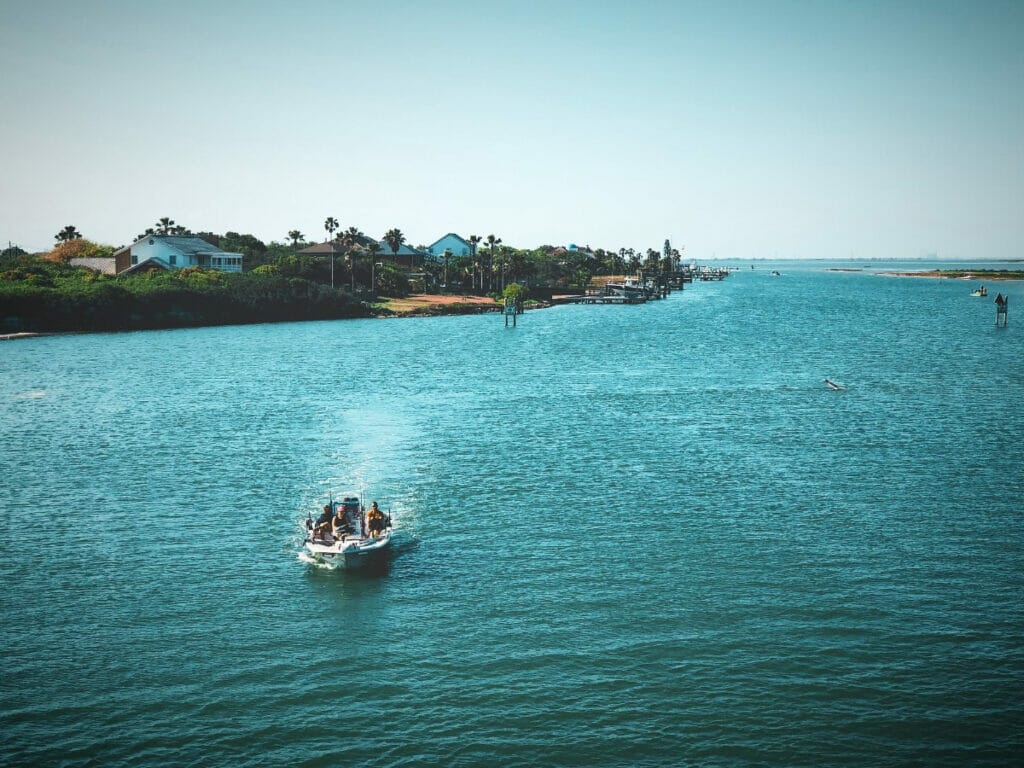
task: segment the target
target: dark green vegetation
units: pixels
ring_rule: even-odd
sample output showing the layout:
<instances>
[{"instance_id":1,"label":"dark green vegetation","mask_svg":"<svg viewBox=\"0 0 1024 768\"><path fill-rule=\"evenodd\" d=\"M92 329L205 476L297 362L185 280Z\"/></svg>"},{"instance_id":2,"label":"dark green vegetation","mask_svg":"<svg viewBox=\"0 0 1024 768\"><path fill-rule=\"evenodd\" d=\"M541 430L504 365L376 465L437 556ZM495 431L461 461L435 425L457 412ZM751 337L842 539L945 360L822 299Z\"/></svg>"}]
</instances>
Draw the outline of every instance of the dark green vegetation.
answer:
<instances>
[{"instance_id":1,"label":"dark green vegetation","mask_svg":"<svg viewBox=\"0 0 1024 768\"><path fill-rule=\"evenodd\" d=\"M104 331L359 317L369 315L369 307L349 294L306 279L278 274L241 273L233 274L189 268L168 273L158 272L114 278L90 270L25 255L0 257L0 327L5 331Z\"/></svg>"},{"instance_id":2,"label":"dark green vegetation","mask_svg":"<svg viewBox=\"0 0 1024 768\"><path fill-rule=\"evenodd\" d=\"M516 282L523 283L531 289L584 290L594 276L634 273L641 269L651 272L670 272L681 255L666 241L662 252L651 248L644 251L627 247L615 250L579 248L573 249L544 245L531 249L519 249L502 244L501 238L489 234L485 239L475 235L468 237L474 252L465 256L440 253L440 263L426 265L426 270L435 273L436 281L455 291L475 290L500 294L506 286Z\"/></svg>"},{"instance_id":3,"label":"dark green vegetation","mask_svg":"<svg viewBox=\"0 0 1024 768\"><path fill-rule=\"evenodd\" d=\"M367 237L356 227L343 228L334 216L324 219L324 231L335 247L335 286L346 286L353 292L370 292L372 283L375 294L391 297L401 297L413 292L472 293L498 295L511 283L520 282L532 289L583 290L594 275L621 275L642 269L652 272L670 272L682 254L666 239L661 250L625 248L616 250L582 247L578 249L544 245L531 249L520 249L503 244L502 238L493 234L468 236L472 252L464 256L441 252L421 263L397 254L400 248L408 243L400 228L389 229L380 242ZM254 236L230 231L222 235L177 227L174 231L195 235L226 251L242 253L245 270L301 278L331 284L331 259L298 253L308 245L300 229L287 232L288 242L263 242ZM174 221L161 219L155 231L161 231ZM411 269L417 274L410 280L406 275ZM416 245L416 250L425 251L424 245Z\"/></svg>"},{"instance_id":4,"label":"dark green vegetation","mask_svg":"<svg viewBox=\"0 0 1024 768\"><path fill-rule=\"evenodd\" d=\"M0 254L0 331L97 331L367 316L376 297L400 298L416 293L488 296L498 300L508 288L523 285L521 300L546 299L558 291L583 291L595 275L618 275L643 269L649 272L670 272L681 256L666 239L662 250L565 248L546 245L531 249L510 248L495 234L469 236L470 254L424 254L425 246L417 245L411 255L399 254L407 237L394 227L379 242L352 226L344 230L334 216L324 220L324 230L331 244L330 252L302 253L308 244L300 229L289 230L286 242L265 243L251 234L195 232L163 216L136 238L151 234L196 236L227 252L243 254L244 273L236 274L190 268L169 272L110 276L68 265L72 258L110 257L117 249L86 240L74 225L67 225L56 234L57 245L50 253L30 255L15 246ZM465 311L481 311L471 301ZM445 302L445 312L456 311Z\"/></svg>"}]
</instances>

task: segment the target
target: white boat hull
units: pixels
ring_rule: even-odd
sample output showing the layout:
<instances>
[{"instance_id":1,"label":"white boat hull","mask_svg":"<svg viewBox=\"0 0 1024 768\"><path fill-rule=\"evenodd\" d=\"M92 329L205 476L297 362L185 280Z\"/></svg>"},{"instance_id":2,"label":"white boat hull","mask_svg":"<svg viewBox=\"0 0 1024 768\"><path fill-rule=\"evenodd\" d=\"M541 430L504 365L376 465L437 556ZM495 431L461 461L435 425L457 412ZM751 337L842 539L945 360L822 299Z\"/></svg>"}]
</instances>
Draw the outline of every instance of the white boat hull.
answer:
<instances>
[{"instance_id":1,"label":"white boat hull","mask_svg":"<svg viewBox=\"0 0 1024 768\"><path fill-rule=\"evenodd\" d=\"M324 514L314 523L310 516L305 523L304 555L306 559L335 567L358 568L383 557L391 547L393 532L390 513L382 515L383 530L374 535L367 525L367 513L362 506L358 496L347 496L324 507ZM371 516L376 510L376 501L370 512Z\"/></svg>"},{"instance_id":2,"label":"white boat hull","mask_svg":"<svg viewBox=\"0 0 1024 768\"><path fill-rule=\"evenodd\" d=\"M383 557L391 547L393 531L389 528L381 535L364 539L358 538L351 538L331 542L307 539L304 544L307 554L313 559L319 562L349 568L358 568Z\"/></svg>"}]
</instances>

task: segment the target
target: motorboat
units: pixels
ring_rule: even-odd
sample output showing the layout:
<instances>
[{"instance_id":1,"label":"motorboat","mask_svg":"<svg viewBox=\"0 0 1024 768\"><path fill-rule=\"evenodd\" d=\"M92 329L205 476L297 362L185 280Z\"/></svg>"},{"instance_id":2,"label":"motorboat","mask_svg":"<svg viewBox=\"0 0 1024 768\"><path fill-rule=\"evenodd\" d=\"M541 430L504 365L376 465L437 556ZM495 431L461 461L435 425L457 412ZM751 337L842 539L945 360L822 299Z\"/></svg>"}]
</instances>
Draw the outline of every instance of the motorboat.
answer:
<instances>
[{"instance_id":1,"label":"motorboat","mask_svg":"<svg viewBox=\"0 0 1024 768\"><path fill-rule=\"evenodd\" d=\"M631 301L640 302L646 300L647 296L647 290L645 286L637 281L626 279L627 280L616 282L610 282L605 285L605 294L611 296L619 296Z\"/></svg>"},{"instance_id":2,"label":"motorboat","mask_svg":"<svg viewBox=\"0 0 1024 768\"><path fill-rule=\"evenodd\" d=\"M393 535L391 514L377 509L375 501L369 511L364 508L359 496L344 496L339 502L332 499L323 509L323 513L315 523L311 515L305 520L305 533L304 550L309 557L317 562L347 568L358 568L383 556L391 547ZM379 515L379 523L375 527L373 518Z\"/></svg>"},{"instance_id":3,"label":"motorboat","mask_svg":"<svg viewBox=\"0 0 1024 768\"><path fill-rule=\"evenodd\" d=\"M972 297L983 297L987 296L987 289L983 286L971 292L970 295Z\"/></svg>"}]
</instances>

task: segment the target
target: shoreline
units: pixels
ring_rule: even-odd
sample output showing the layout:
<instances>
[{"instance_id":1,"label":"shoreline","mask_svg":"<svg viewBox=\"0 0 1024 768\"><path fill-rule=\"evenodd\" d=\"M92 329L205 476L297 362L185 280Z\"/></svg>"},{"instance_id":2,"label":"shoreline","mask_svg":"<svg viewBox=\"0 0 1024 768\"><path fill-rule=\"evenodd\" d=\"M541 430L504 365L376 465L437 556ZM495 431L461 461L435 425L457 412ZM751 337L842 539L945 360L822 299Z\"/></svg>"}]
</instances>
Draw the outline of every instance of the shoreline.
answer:
<instances>
[{"instance_id":1,"label":"shoreline","mask_svg":"<svg viewBox=\"0 0 1024 768\"><path fill-rule=\"evenodd\" d=\"M484 314L501 313L504 306L488 296L444 294L413 294L406 297L389 299L371 305L372 317L382 319L414 317L451 316L470 314ZM524 306L525 311L548 308L558 302L531 301Z\"/></svg>"},{"instance_id":2,"label":"shoreline","mask_svg":"<svg viewBox=\"0 0 1024 768\"><path fill-rule=\"evenodd\" d=\"M1005 281L1024 280L1024 271L950 270L933 269L921 271L886 271L875 273L880 276L891 277L899 277L945 279L958 279L972 281Z\"/></svg>"},{"instance_id":3,"label":"shoreline","mask_svg":"<svg viewBox=\"0 0 1024 768\"><path fill-rule=\"evenodd\" d=\"M490 297L464 294L412 294L406 297L386 299L370 304L371 316L377 318L386 318L489 313L501 311L501 306Z\"/></svg>"}]
</instances>

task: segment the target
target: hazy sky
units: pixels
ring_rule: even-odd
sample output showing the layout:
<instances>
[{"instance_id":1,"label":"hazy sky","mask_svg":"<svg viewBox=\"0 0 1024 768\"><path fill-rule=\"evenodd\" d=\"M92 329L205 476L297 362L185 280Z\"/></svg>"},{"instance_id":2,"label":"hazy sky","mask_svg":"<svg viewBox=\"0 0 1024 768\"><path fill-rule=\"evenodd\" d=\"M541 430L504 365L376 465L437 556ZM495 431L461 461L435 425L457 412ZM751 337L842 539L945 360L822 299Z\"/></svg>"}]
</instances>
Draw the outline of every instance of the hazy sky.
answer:
<instances>
[{"instance_id":1,"label":"hazy sky","mask_svg":"<svg viewBox=\"0 0 1024 768\"><path fill-rule=\"evenodd\" d=\"M70 223L91 239L119 246L165 215L194 230L251 232L263 240L283 240L291 228L322 240L325 216L377 236L397 225L413 244L428 244L446 233L497 235L516 247L574 242L604 248L659 248L667 236L691 257L880 257L1011 258L1024 256L1024 2L772 2L516 1L198 2L0 0L0 240L34 250L52 247L55 232Z\"/></svg>"}]
</instances>

